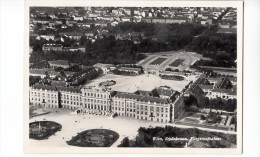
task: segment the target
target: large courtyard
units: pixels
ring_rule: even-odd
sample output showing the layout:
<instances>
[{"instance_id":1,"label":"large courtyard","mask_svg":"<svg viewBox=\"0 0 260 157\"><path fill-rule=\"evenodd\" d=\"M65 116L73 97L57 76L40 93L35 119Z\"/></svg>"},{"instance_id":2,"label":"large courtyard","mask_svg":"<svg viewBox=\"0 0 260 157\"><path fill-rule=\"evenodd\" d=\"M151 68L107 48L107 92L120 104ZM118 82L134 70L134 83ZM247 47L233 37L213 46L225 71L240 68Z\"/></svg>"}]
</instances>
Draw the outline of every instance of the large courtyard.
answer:
<instances>
[{"instance_id":1,"label":"large courtyard","mask_svg":"<svg viewBox=\"0 0 260 157\"><path fill-rule=\"evenodd\" d=\"M162 79L158 76L150 74L144 74L136 76L127 76L110 74L106 74L85 84L85 86L97 86L102 82L109 80L113 80L116 81L116 85L108 86L110 87L114 90L124 92L130 92L132 93L138 90L143 90L150 91L156 87L163 86L168 86L172 88L172 89L180 92L189 82L190 81L185 80L181 81L173 80L166 80Z\"/></svg>"}]
</instances>

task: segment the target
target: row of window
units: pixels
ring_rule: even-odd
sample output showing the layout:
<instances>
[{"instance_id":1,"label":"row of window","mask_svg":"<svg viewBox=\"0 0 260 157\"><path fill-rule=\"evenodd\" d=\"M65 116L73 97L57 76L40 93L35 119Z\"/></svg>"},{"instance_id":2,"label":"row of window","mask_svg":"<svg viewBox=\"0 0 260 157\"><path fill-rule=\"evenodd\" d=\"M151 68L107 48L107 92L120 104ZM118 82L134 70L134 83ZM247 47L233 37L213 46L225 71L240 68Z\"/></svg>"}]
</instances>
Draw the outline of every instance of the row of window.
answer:
<instances>
[{"instance_id":1,"label":"row of window","mask_svg":"<svg viewBox=\"0 0 260 157\"><path fill-rule=\"evenodd\" d=\"M120 117L121 116L134 117L136 117L136 119L147 120L151 120L152 121L156 120L158 122L166 122L167 124L167 119L157 118L155 119L154 117L148 118L145 116L141 116L133 114L131 114L125 113L127 114L122 113L118 113Z\"/></svg>"},{"instance_id":2,"label":"row of window","mask_svg":"<svg viewBox=\"0 0 260 157\"><path fill-rule=\"evenodd\" d=\"M34 93L35 96L39 95L37 96L43 95L41 96L45 96L45 93L35 92L31 92L32 97ZM57 94L47 94L48 98L51 96L52 97L57 97Z\"/></svg>"},{"instance_id":3,"label":"row of window","mask_svg":"<svg viewBox=\"0 0 260 157\"><path fill-rule=\"evenodd\" d=\"M148 112L141 111L137 111L135 112L135 110L131 110L131 111L127 109L127 111L142 115L148 115ZM116 108L112 107L112 110L119 113L122 112L124 112L124 108L120 108L114 107ZM162 114L164 113L159 114L158 112L156 115L157 117L161 116L159 117L165 117L163 116L167 117L168 113ZM152 111L150 114L150 116L154 116Z\"/></svg>"},{"instance_id":4,"label":"row of window","mask_svg":"<svg viewBox=\"0 0 260 157\"><path fill-rule=\"evenodd\" d=\"M141 105L137 105L137 110L141 109L141 110L145 109L147 111L148 110L148 106ZM160 112L161 109L161 112L164 112L164 108L162 107L155 107L157 112ZM124 105L114 104L114 107L118 108L116 107L118 107L120 111L120 107L122 107L123 109ZM150 106L150 111L154 111L154 107L152 106ZM165 112L168 112L168 108L165 108ZM135 108L135 104L133 107L134 108ZM131 105L130 108L132 108L132 107ZM128 109L128 104L127 107Z\"/></svg>"},{"instance_id":5,"label":"row of window","mask_svg":"<svg viewBox=\"0 0 260 157\"><path fill-rule=\"evenodd\" d=\"M82 98L78 96L74 96L64 95L61 97L64 99L68 98L67 99L71 98L69 99L75 99L73 100L77 99L78 100Z\"/></svg>"},{"instance_id":6,"label":"row of window","mask_svg":"<svg viewBox=\"0 0 260 157\"><path fill-rule=\"evenodd\" d=\"M61 101L61 103L66 104L76 105L80 105L80 103L76 102L63 101Z\"/></svg>"},{"instance_id":7,"label":"row of window","mask_svg":"<svg viewBox=\"0 0 260 157\"><path fill-rule=\"evenodd\" d=\"M57 103L57 101L55 100L50 100L46 101L45 99L42 99L42 102L40 98L31 98L32 101L38 101L44 103L48 103L46 102L51 103Z\"/></svg>"},{"instance_id":8,"label":"row of window","mask_svg":"<svg viewBox=\"0 0 260 157\"><path fill-rule=\"evenodd\" d=\"M84 104L84 107L90 109L101 110L105 110L108 108L106 106L100 105L88 104Z\"/></svg>"},{"instance_id":9,"label":"row of window","mask_svg":"<svg viewBox=\"0 0 260 157\"><path fill-rule=\"evenodd\" d=\"M106 105L107 101L108 100L103 100L89 99L85 99L85 102L89 102L100 103L105 103Z\"/></svg>"},{"instance_id":10,"label":"row of window","mask_svg":"<svg viewBox=\"0 0 260 157\"><path fill-rule=\"evenodd\" d=\"M107 96L105 94L93 93L84 93L85 96L88 96L100 98L107 98ZM110 99L110 95L108 96Z\"/></svg>"},{"instance_id":11,"label":"row of window","mask_svg":"<svg viewBox=\"0 0 260 157\"><path fill-rule=\"evenodd\" d=\"M222 95L214 95L213 93L212 97L216 97L214 98L219 97L224 99L233 98L234 98L234 96L224 95L220 96Z\"/></svg>"}]
</instances>

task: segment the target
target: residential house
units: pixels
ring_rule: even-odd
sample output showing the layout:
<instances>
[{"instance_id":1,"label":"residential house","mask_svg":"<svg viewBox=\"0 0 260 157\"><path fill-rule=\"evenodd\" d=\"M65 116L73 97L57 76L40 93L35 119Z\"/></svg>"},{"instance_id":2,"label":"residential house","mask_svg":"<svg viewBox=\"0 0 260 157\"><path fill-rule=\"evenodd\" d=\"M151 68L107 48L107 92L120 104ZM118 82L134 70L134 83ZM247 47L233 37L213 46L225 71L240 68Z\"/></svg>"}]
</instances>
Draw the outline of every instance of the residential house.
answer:
<instances>
[{"instance_id":1,"label":"residential house","mask_svg":"<svg viewBox=\"0 0 260 157\"><path fill-rule=\"evenodd\" d=\"M42 48L43 51L62 51L63 47L61 44L44 44Z\"/></svg>"}]
</instances>

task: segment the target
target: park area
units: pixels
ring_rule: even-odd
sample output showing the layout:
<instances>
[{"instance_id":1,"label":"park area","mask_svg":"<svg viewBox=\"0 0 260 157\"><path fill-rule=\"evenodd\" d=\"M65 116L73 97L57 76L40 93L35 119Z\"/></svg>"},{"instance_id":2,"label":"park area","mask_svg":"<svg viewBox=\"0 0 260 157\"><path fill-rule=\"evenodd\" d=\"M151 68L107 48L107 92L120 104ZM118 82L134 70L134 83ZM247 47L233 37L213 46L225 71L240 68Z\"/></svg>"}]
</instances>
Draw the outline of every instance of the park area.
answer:
<instances>
[{"instance_id":1,"label":"park area","mask_svg":"<svg viewBox=\"0 0 260 157\"><path fill-rule=\"evenodd\" d=\"M119 138L119 134L111 130L105 129L90 129L92 130L87 130L80 133L77 136L73 137L72 138L70 141L67 141L67 144L70 145L82 147L109 147Z\"/></svg>"},{"instance_id":2,"label":"park area","mask_svg":"<svg viewBox=\"0 0 260 157\"><path fill-rule=\"evenodd\" d=\"M51 121L37 121L29 124L29 138L39 140L48 139L48 137L54 135L56 132L61 130L62 126L58 123Z\"/></svg>"},{"instance_id":3,"label":"park area","mask_svg":"<svg viewBox=\"0 0 260 157\"><path fill-rule=\"evenodd\" d=\"M228 129L234 130L229 127L230 125L231 124L226 122L229 120L231 119L228 117L232 117L233 116L228 116L224 114L220 115L222 114L212 112L208 113L204 113L196 112L198 113L192 112L184 112L184 113L181 118L177 121L176 120L176 124L181 124L185 125L196 126L200 127L217 129L224 130L230 130Z\"/></svg>"}]
</instances>

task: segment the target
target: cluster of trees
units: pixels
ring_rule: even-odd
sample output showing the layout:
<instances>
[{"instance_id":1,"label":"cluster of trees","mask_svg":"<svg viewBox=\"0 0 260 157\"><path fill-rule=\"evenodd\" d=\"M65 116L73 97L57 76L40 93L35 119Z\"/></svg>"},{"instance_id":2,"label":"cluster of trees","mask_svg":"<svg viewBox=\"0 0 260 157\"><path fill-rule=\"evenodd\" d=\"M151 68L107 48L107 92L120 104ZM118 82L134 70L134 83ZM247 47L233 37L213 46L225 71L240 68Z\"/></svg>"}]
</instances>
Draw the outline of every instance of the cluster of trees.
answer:
<instances>
[{"instance_id":1,"label":"cluster of trees","mask_svg":"<svg viewBox=\"0 0 260 157\"><path fill-rule=\"evenodd\" d=\"M76 72L81 72L83 69L78 66L80 65L74 65L70 66L70 67L65 69L65 71Z\"/></svg>"},{"instance_id":2,"label":"cluster of trees","mask_svg":"<svg viewBox=\"0 0 260 157\"><path fill-rule=\"evenodd\" d=\"M166 36L166 37L170 35L173 36L195 36L199 34L206 29L206 27L201 25L186 23L180 24L176 23L172 24L150 23L146 23L142 22L138 23L126 22L122 23L120 23L116 26L115 27L111 27L110 30L113 33L120 33L137 32L141 32L145 34L147 36Z\"/></svg>"},{"instance_id":3,"label":"cluster of trees","mask_svg":"<svg viewBox=\"0 0 260 157\"><path fill-rule=\"evenodd\" d=\"M198 64L202 66L207 66L228 67L236 67L236 65L235 61L237 57L237 35L235 34L225 34L215 33L211 33L209 34L200 36L195 39L190 43L188 48L186 48L190 51L194 51L201 54L206 57L212 58L212 61L201 61L196 64Z\"/></svg>"},{"instance_id":4,"label":"cluster of trees","mask_svg":"<svg viewBox=\"0 0 260 157\"><path fill-rule=\"evenodd\" d=\"M73 52L73 54L68 54L71 52L63 52L54 54L49 52L44 54L42 51L42 45L53 41L37 40L33 37L30 38L30 44L33 48L33 52L30 57L30 61L53 58L54 57L65 60L69 58L80 63L88 65L94 64L98 62L112 64L133 64L145 57L139 53L149 53L166 51L177 50L188 47L188 51L194 51L199 53L206 57L212 58L214 61L199 63L196 64L203 65L226 67L232 67L236 66L234 61L236 60L236 34L219 34L213 32L196 37L193 37L205 31L207 27L195 24L169 24L139 23L123 22L114 27L109 27L109 35L97 39L93 42L85 37L80 38L79 44L76 40L74 40L67 37L62 37L64 41L62 42L59 40L53 42L58 44L59 43L66 47L71 47L79 45L85 46L86 50L86 54L81 54L81 52ZM143 39L137 44L130 40L116 40L113 34L122 33L128 33L137 32L144 34ZM72 31L82 31L75 26L68 29ZM128 55L128 59L124 57ZM58 35L57 38L61 38ZM49 57L50 54L53 57Z\"/></svg>"},{"instance_id":5,"label":"cluster of trees","mask_svg":"<svg viewBox=\"0 0 260 157\"><path fill-rule=\"evenodd\" d=\"M237 106L237 100L235 99L229 99L227 100L219 98L211 99L202 95L195 97L192 95L188 96L190 97L184 97L184 104L186 109L189 110L191 106L195 106L199 108L215 109L220 110L224 110L230 112L234 112L236 110Z\"/></svg>"},{"instance_id":6,"label":"cluster of trees","mask_svg":"<svg viewBox=\"0 0 260 157\"><path fill-rule=\"evenodd\" d=\"M29 76L29 86L33 86L34 84L39 83L39 82L41 79L41 77L39 76Z\"/></svg>"},{"instance_id":7,"label":"cluster of trees","mask_svg":"<svg viewBox=\"0 0 260 157\"><path fill-rule=\"evenodd\" d=\"M210 112L209 112L208 116L206 118L206 122L211 123L216 123L220 122L222 118L221 117L220 113Z\"/></svg>"},{"instance_id":8,"label":"cluster of trees","mask_svg":"<svg viewBox=\"0 0 260 157\"><path fill-rule=\"evenodd\" d=\"M33 51L30 57L30 61L40 60L44 59L49 60L50 58L55 59L63 59L65 60L70 59L82 63L90 65L99 62L103 63L116 64L121 64L119 63L128 64L135 63L141 59L142 59L146 56L139 54L141 53L154 52L177 50L182 48L192 41L193 37L194 36L200 33L205 29L204 26L192 24L161 24L139 23L121 23L115 27L111 27L110 30L111 34L123 32L143 32L146 37L139 44L135 44L132 40L116 40L113 35L105 36L102 38L96 39L96 41L92 42L88 39L86 37L82 37L79 42L79 45L85 45L87 54L82 54L79 52L74 52L71 55L70 52L52 52L42 53L42 47L45 43L53 41L37 40L33 37L30 38L30 44L33 48ZM63 42L58 40L54 43L59 43L66 47L71 47L76 45L77 41L69 38L63 37ZM77 28L73 28L73 30L77 30ZM125 58L126 55L129 58Z\"/></svg>"},{"instance_id":9,"label":"cluster of trees","mask_svg":"<svg viewBox=\"0 0 260 157\"><path fill-rule=\"evenodd\" d=\"M44 60L67 60L71 62L80 63L86 65L91 65L95 64L99 62L101 63L114 64L134 64L138 61L145 58L146 57L142 54L138 53L136 46L132 41L125 41L117 40L112 36L108 37L104 37L106 38L95 40L97 41L93 43L89 42L86 42L86 53L78 51L78 52L57 51L53 51L43 52L42 49L44 42L43 40L35 40L33 44L32 42L33 47L33 51L30 56L30 61L31 63L35 63ZM124 56L128 56L127 58Z\"/></svg>"},{"instance_id":10,"label":"cluster of trees","mask_svg":"<svg viewBox=\"0 0 260 157\"><path fill-rule=\"evenodd\" d=\"M74 78L69 78L69 81L73 81L71 82L73 86L78 86L84 84L89 80L91 80L99 76L100 75L100 71L95 70L94 68L89 68L91 69L87 69L79 73L77 73L72 77Z\"/></svg>"},{"instance_id":11,"label":"cluster of trees","mask_svg":"<svg viewBox=\"0 0 260 157\"><path fill-rule=\"evenodd\" d=\"M29 68L32 69L38 69L49 68L50 66L48 62L46 61L40 61L42 62L35 63L30 65Z\"/></svg>"},{"instance_id":12,"label":"cluster of trees","mask_svg":"<svg viewBox=\"0 0 260 157\"><path fill-rule=\"evenodd\" d=\"M229 59L230 59L230 58L223 60L216 58L218 60L210 60L212 61L206 60L200 60L195 62L197 63L194 63L194 66L204 66L219 67L223 67L232 68L236 67L236 64L233 59L232 63Z\"/></svg>"},{"instance_id":13,"label":"cluster of trees","mask_svg":"<svg viewBox=\"0 0 260 157\"><path fill-rule=\"evenodd\" d=\"M120 75L133 76L139 75L140 73L133 72L125 71L121 71L117 69L110 71L115 74Z\"/></svg>"},{"instance_id":14,"label":"cluster of trees","mask_svg":"<svg viewBox=\"0 0 260 157\"><path fill-rule=\"evenodd\" d=\"M179 81L184 80L184 77L175 75L170 76L168 75L161 75L159 76L163 79L172 80L178 80Z\"/></svg>"},{"instance_id":15,"label":"cluster of trees","mask_svg":"<svg viewBox=\"0 0 260 157\"><path fill-rule=\"evenodd\" d=\"M201 141L199 142L206 143L207 148L229 148L231 145L236 144L236 135L233 135L216 132L210 132L201 130L194 128L178 128L170 126L166 126L164 127L160 127L148 128L140 127L138 130L138 134L134 140L129 140L129 138L127 137L123 139L121 143L118 147L172 147L183 148L188 141L182 140L165 140L167 136L168 137L172 137L185 138L189 139L191 137L198 137L205 138L212 137L210 138L217 137L223 139L219 141ZM163 140L156 140L156 138L159 138ZM154 137L156 137L155 139L154 141Z\"/></svg>"},{"instance_id":16,"label":"cluster of trees","mask_svg":"<svg viewBox=\"0 0 260 157\"><path fill-rule=\"evenodd\" d=\"M175 69L167 68L164 70L166 71L179 72L179 69Z\"/></svg>"}]
</instances>

